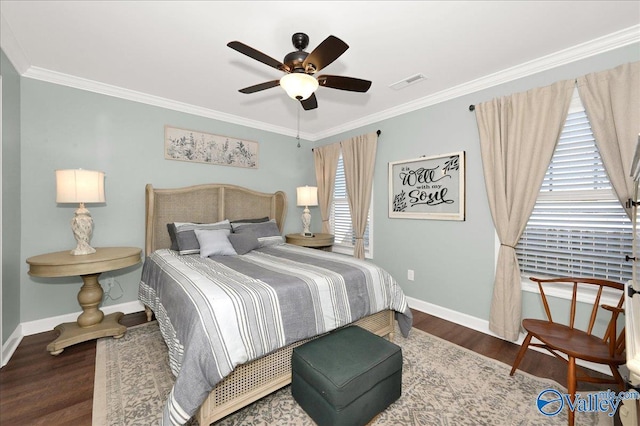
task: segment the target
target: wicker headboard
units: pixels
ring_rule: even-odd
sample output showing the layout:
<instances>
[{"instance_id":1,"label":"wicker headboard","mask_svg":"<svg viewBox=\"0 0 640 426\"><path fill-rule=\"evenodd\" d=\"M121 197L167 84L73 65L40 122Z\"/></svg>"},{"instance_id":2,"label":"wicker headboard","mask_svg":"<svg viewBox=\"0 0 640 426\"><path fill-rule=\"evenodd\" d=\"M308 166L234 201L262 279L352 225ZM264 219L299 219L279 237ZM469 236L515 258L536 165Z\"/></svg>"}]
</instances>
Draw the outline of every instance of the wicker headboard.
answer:
<instances>
[{"instance_id":1,"label":"wicker headboard","mask_svg":"<svg viewBox=\"0 0 640 426\"><path fill-rule=\"evenodd\" d=\"M145 189L146 195L145 254L149 255L155 250L170 247L171 243L167 229L167 223L178 222L211 223L226 219L233 220L268 216L271 219L275 219L282 233L287 211L287 201L286 194L280 190L274 193L262 193L238 186L226 184L206 184L174 189L154 189L151 184L147 184Z\"/></svg>"}]
</instances>

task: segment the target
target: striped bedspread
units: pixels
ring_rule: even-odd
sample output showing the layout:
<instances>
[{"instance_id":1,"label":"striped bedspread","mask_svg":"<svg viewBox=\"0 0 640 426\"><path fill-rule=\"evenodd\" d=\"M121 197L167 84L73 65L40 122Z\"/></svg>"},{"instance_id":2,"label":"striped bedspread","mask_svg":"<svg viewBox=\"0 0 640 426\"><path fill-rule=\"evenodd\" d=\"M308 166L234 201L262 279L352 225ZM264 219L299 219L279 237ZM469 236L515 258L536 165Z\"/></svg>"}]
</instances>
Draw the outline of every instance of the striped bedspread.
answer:
<instances>
[{"instance_id":1,"label":"striped bedspread","mask_svg":"<svg viewBox=\"0 0 640 426\"><path fill-rule=\"evenodd\" d=\"M385 309L397 310L401 330L406 336L411 326L411 313L401 289L388 273L371 263L332 253L285 244L258 249L241 256L214 256L202 259L197 255L180 255L170 250L158 250L145 259L139 290L139 299L154 311L169 350L170 365L176 381L164 408L163 424L183 424L194 414L216 384L238 365L257 358L296 341L321 334Z\"/></svg>"}]
</instances>

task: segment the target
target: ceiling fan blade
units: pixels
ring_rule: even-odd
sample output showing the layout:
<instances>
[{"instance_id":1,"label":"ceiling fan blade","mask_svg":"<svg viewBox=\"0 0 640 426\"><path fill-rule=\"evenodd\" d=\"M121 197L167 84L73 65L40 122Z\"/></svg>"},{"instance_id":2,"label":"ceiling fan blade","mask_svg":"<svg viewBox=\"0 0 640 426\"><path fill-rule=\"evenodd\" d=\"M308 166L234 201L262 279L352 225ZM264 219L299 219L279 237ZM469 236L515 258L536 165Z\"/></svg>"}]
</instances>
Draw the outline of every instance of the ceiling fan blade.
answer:
<instances>
[{"instance_id":1,"label":"ceiling fan blade","mask_svg":"<svg viewBox=\"0 0 640 426\"><path fill-rule=\"evenodd\" d=\"M253 93L264 90L274 87L279 86L279 80L274 80L251 86L241 89L239 89L239 92L247 94Z\"/></svg>"},{"instance_id":2,"label":"ceiling fan blade","mask_svg":"<svg viewBox=\"0 0 640 426\"><path fill-rule=\"evenodd\" d=\"M304 110L310 110L318 108L317 99L314 93L310 97L305 100L301 100L300 102Z\"/></svg>"},{"instance_id":3,"label":"ceiling fan blade","mask_svg":"<svg viewBox=\"0 0 640 426\"><path fill-rule=\"evenodd\" d=\"M317 77L318 82L320 86L348 91L361 92L363 93L368 91L372 83L371 81L349 77L330 75L322 75Z\"/></svg>"},{"instance_id":4,"label":"ceiling fan blade","mask_svg":"<svg viewBox=\"0 0 640 426\"><path fill-rule=\"evenodd\" d=\"M238 41L232 41L227 44L227 46L249 57L265 64L269 66L285 72L290 72L289 67L277 60L257 50Z\"/></svg>"},{"instance_id":5,"label":"ceiling fan blade","mask_svg":"<svg viewBox=\"0 0 640 426\"><path fill-rule=\"evenodd\" d=\"M303 66L306 73L314 73L329 65L345 52L349 47L345 42L332 35L328 37L309 54L304 61Z\"/></svg>"}]
</instances>

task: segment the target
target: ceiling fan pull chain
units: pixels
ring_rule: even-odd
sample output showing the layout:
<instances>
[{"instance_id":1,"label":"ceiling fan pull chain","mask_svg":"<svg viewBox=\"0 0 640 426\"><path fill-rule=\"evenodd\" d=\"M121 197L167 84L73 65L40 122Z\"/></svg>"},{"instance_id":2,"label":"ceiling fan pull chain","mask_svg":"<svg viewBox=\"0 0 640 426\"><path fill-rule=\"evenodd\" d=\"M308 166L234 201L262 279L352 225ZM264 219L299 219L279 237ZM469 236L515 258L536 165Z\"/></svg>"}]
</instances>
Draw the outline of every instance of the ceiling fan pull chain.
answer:
<instances>
[{"instance_id":1,"label":"ceiling fan pull chain","mask_svg":"<svg viewBox=\"0 0 640 426\"><path fill-rule=\"evenodd\" d=\"M297 112L297 137L296 135L297 143L297 147L299 148L301 147L300 142L299 132L300 128L300 108L296 108Z\"/></svg>"}]
</instances>

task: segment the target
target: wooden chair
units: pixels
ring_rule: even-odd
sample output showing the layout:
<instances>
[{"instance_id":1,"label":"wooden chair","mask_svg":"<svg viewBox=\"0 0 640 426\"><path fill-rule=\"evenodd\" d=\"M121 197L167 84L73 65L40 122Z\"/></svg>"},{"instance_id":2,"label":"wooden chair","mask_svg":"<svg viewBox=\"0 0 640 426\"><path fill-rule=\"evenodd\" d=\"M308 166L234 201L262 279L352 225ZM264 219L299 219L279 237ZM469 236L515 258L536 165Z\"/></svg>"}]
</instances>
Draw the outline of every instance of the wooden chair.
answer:
<instances>
[{"instance_id":1,"label":"wooden chair","mask_svg":"<svg viewBox=\"0 0 640 426\"><path fill-rule=\"evenodd\" d=\"M625 345L624 326L619 334L616 333L616 324L619 314L623 313L624 293L624 284L601 279L577 278L568 277L547 279L532 278L531 281L537 282L546 314L548 320L532 319L523 319L522 326L528 332L509 375L514 374L530 345L546 349L558 358L568 363L567 382L568 393L572 401L574 401L578 381L617 384L620 392L624 390L624 381L617 369L627 361L624 355ZM568 321L568 325L553 321L543 284L549 283L572 286L573 290ZM576 327L575 321L579 287L593 289L596 296L592 306L588 325L585 330ZM612 379L599 378L591 376L583 369L576 366L576 359L579 359L609 366L613 375ZM610 318L602 339L592 334L599 312L610 311ZM620 297L616 306L599 305L604 288L615 290L616 298L619 292ZM569 425L573 426L575 413L568 409ZM531 343L533 336L542 343ZM579 376L577 370L581 370Z\"/></svg>"}]
</instances>

